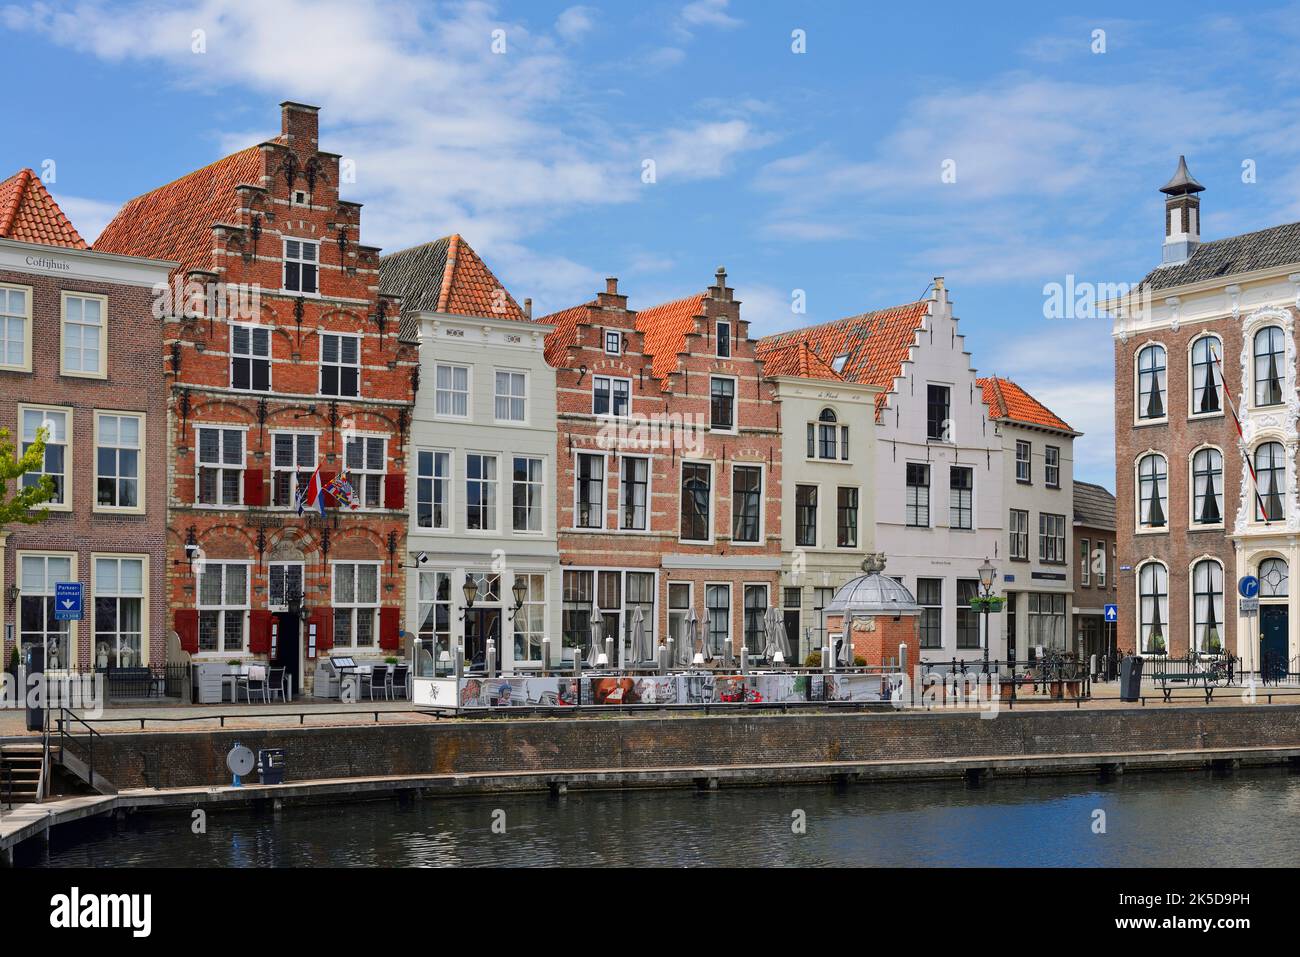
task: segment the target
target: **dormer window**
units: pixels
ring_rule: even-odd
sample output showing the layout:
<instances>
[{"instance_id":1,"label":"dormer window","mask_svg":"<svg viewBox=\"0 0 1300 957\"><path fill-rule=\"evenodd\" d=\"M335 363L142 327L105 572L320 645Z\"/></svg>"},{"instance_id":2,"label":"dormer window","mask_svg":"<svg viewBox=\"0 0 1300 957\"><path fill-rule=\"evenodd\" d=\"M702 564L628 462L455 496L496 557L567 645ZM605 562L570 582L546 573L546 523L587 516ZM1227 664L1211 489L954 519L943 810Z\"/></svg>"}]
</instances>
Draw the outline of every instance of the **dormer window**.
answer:
<instances>
[{"instance_id":1,"label":"dormer window","mask_svg":"<svg viewBox=\"0 0 1300 957\"><path fill-rule=\"evenodd\" d=\"M831 366L832 370L837 374L842 374L849 357L848 354L842 354L834 357Z\"/></svg>"},{"instance_id":2,"label":"dormer window","mask_svg":"<svg viewBox=\"0 0 1300 957\"><path fill-rule=\"evenodd\" d=\"M720 358L728 358L732 355L731 348L731 329L729 321L719 320L716 323L716 356Z\"/></svg>"},{"instance_id":3,"label":"dormer window","mask_svg":"<svg viewBox=\"0 0 1300 957\"><path fill-rule=\"evenodd\" d=\"M286 291L315 295L318 291L318 283L319 243L293 239L284 239L284 287Z\"/></svg>"},{"instance_id":4,"label":"dormer window","mask_svg":"<svg viewBox=\"0 0 1300 957\"><path fill-rule=\"evenodd\" d=\"M604 335L604 351L606 355L617 356L622 354L623 337L621 332L616 330L607 330Z\"/></svg>"}]
</instances>

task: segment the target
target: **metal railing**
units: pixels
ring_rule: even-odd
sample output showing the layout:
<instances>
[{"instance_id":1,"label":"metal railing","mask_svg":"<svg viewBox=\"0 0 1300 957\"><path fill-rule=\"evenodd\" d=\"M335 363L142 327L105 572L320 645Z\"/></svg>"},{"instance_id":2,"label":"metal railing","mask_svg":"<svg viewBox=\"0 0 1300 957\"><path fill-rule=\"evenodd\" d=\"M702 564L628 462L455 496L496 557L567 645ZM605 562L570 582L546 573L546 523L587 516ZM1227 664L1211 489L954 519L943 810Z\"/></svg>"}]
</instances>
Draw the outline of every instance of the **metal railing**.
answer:
<instances>
[{"instance_id":1,"label":"metal railing","mask_svg":"<svg viewBox=\"0 0 1300 957\"><path fill-rule=\"evenodd\" d=\"M67 708L60 707L57 722L61 758L71 752L69 746L74 739L68 727L74 722L85 728L88 733L86 753L85 759L89 774L88 783L92 789L96 789L95 782L95 762L94 751L95 739L103 736L91 724Z\"/></svg>"},{"instance_id":2,"label":"metal railing","mask_svg":"<svg viewBox=\"0 0 1300 957\"><path fill-rule=\"evenodd\" d=\"M947 686L955 679L963 684L986 683L990 694L995 685L1000 699L1012 709L1018 700L1026 699L1035 702L1073 702L1077 707L1092 697L1092 676L1087 662L1066 655L1046 655L1032 660L1014 661L990 659L986 665L983 659L936 661L920 660L922 694L947 694Z\"/></svg>"}]
</instances>

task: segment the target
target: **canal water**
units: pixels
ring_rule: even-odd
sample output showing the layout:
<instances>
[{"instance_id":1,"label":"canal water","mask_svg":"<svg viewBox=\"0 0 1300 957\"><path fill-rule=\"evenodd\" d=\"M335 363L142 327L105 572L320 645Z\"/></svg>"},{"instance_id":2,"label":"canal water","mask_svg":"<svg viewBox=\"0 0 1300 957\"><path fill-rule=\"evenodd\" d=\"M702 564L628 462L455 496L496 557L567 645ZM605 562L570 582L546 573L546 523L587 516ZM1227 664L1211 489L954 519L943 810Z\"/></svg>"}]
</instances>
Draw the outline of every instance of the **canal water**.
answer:
<instances>
[{"instance_id":1,"label":"canal water","mask_svg":"<svg viewBox=\"0 0 1300 957\"><path fill-rule=\"evenodd\" d=\"M725 789L712 793L669 790L457 798L393 799L345 805L290 807L280 812L210 811L204 833L195 834L189 813L139 813L123 824L100 821L65 826L25 864L53 867L137 866L216 867L285 866L836 866L1290 866L1300 859L1300 774L1270 768L1220 776L1205 772L1132 774L1106 783L1085 777L997 780L978 787L947 782Z\"/></svg>"}]
</instances>

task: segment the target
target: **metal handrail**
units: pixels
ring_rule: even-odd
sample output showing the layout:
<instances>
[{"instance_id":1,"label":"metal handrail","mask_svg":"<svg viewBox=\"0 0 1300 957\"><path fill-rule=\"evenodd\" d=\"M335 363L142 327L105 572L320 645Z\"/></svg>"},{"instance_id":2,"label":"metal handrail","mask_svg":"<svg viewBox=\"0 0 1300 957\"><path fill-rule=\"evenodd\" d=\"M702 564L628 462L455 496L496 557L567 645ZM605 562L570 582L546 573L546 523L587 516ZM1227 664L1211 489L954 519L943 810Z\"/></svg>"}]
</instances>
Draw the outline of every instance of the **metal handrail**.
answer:
<instances>
[{"instance_id":1,"label":"metal handrail","mask_svg":"<svg viewBox=\"0 0 1300 957\"><path fill-rule=\"evenodd\" d=\"M72 739L67 726L73 721L84 726L89 733L87 753L87 764L89 771L89 784L91 788L95 788L94 740L98 737L102 737L101 733L96 730L84 719L77 715L68 708L60 707L58 722L60 745L63 754L67 752L69 743Z\"/></svg>"}]
</instances>

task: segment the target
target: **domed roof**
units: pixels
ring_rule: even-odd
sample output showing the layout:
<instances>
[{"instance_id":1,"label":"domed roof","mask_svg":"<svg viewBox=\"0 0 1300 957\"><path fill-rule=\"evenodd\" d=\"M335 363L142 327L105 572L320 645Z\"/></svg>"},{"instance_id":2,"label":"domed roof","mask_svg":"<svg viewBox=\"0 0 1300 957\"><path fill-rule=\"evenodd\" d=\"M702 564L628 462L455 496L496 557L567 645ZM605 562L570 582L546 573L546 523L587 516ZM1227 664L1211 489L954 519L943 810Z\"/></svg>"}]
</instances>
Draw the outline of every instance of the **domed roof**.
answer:
<instances>
[{"instance_id":1,"label":"domed roof","mask_svg":"<svg viewBox=\"0 0 1300 957\"><path fill-rule=\"evenodd\" d=\"M854 578L838 589L825 611L848 616L852 613L871 614L894 614L920 611L920 607L911 593L899 582L882 574L885 564L883 553L869 556L863 563L864 575Z\"/></svg>"}]
</instances>

